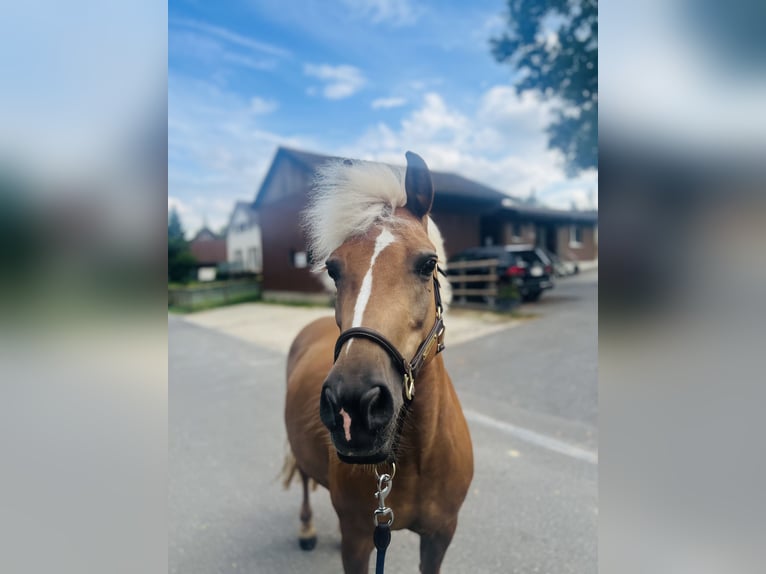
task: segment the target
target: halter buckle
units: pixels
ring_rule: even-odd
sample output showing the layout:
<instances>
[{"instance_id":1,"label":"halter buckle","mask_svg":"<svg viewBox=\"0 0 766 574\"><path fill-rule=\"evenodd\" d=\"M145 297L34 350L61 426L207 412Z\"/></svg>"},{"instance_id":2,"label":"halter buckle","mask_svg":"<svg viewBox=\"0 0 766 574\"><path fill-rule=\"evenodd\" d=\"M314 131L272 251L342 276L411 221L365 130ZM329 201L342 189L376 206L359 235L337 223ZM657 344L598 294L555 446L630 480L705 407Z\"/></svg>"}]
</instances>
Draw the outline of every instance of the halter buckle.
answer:
<instances>
[{"instance_id":1,"label":"halter buckle","mask_svg":"<svg viewBox=\"0 0 766 574\"><path fill-rule=\"evenodd\" d=\"M436 353L437 354L444 350L445 346L444 341L445 327L444 324L436 335L437 346Z\"/></svg>"},{"instance_id":2,"label":"halter buckle","mask_svg":"<svg viewBox=\"0 0 766 574\"><path fill-rule=\"evenodd\" d=\"M405 396L408 401L411 401L414 395L414 378L410 372L404 374L404 384L403 384L405 392Z\"/></svg>"}]
</instances>

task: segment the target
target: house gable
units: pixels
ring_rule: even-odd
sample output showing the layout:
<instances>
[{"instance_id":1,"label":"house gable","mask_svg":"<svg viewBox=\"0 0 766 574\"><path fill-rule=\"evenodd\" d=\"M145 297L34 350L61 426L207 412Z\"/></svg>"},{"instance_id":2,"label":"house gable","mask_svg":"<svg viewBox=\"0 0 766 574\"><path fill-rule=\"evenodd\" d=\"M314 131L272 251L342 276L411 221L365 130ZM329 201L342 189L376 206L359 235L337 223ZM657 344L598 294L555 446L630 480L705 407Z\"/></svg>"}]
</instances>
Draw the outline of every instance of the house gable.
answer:
<instances>
[{"instance_id":1,"label":"house gable","mask_svg":"<svg viewBox=\"0 0 766 574\"><path fill-rule=\"evenodd\" d=\"M216 234L206 227L198 232L192 241L211 241L215 240L220 239Z\"/></svg>"},{"instance_id":2,"label":"house gable","mask_svg":"<svg viewBox=\"0 0 766 574\"><path fill-rule=\"evenodd\" d=\"M258 218L251 203L242 201L238 201L235 205L229 220L227 227L227 235L242 233L258 225Z\"/></svg>"},{"instance_id":3,"label":"house gable","mask_svg":"<svg viewBox=\"0 0 766 574\"><path fill-rule=\"evenodd\" d=\"M246 208L241 207L236 209L232 217L231 221L231 225L234 230L237 230L244 226L248 225L250 220L249 216L246 211Z\"/></svg>"},{"instance_id":4,"label":"house gable","mask_svg":"<svg viewBox=\"0 0 766 574\"><path fill-rule=\"evenodd\" d=\"M296 193L305 195L306 191L311 188L316 168L331 159L337 159L330 156L326 156L280 147L277 152L265 177L258 191L254 204L255 209L280 201Z\"/></svg>"}]
</instances>

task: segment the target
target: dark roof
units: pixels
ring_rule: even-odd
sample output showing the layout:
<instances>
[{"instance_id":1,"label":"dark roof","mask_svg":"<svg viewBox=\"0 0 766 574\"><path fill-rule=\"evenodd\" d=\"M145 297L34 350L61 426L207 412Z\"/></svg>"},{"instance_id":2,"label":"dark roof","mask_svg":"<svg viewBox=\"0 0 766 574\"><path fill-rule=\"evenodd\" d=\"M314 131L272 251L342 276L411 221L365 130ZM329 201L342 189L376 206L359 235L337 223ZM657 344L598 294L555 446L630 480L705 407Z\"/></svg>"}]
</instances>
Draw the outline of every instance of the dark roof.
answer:
<instances>
[{"instance_id":1,"label":"dark roof","mask_svg":"<svg viewBox=\"0 0 766 574\"><path fill-rule=\"evenodd\" d=\"M330 156L308 152L293 149L285 147L280 147L277 151L277 156L282 154L295 160L307 170L313 172L320 166L331 159L343 159L337 156Z\"/></svg>"},{"instance_id":2,"label":"dark roof","mask_svg":"<svg viewBox=\"0 0 766 574\"><path fill-rule=\"evenodd\" d=\"M453 173L435 171L431 170L431 174L438 200L439 196L475 200L482 200L486 202L498 203L507 198L515 199L508 195L482 184ZM266 189L279 159L288 158L301 167L308 173L313 173L316 169L329 160L343 158L312 153L284 147L279 147L272 162L271 166L260 188L254 204L258 206L261 199L261 191Z\"/></svg>"},{"instance_id":3,"label":"dark roof","mask_svg":"<svg viewBox=\"0 0 766 574\"><path fill-rule=\"evenodd\" d=\"M536 206L522 205L515 205L508 207L504 207L503 212L516 215L527 220L572 223L595 224L598 220L598 212L594 210L583 211L565 210L559 210Z\"/></svg>"},{"instance_id":4,"label":"dark roof","mask_svg":"<svg viewBox=\"0 0 766 574\"><path fill-rule=\"evenodd\" d=\"M440 194L452 196L467 197L495 202L502 202L503 199L507 199L516 200L513 197L477 182L456 174L445 172L432 171L432 180L436 191Z\"/></svg>"},{"instance_id":5,"label":"dark roof","mask_svg":"<svg viewBox=\"0 0 766 574\"><path fill-rule=\"evenodd\" d=\"M517 198L475 181L453 173L436 171L431 171L432 179L436 193L435 198L435 207L450 205L454 208L461 209L479 208L483 213L514 214L533 220L579 223L597 223L597 211L564 211L521 204ZM261 185L253 205L257 208L262 200L262 191L268 188L268 183L275 173L276 167L281 159L287 158L300 167L307 173L312 174L320 166L329 160L342 158L303 151L285 147L279 147L275 155L268 172Z\"/></svg>"},{"instance_id":6,"label":"dark roof","mask_svg":"<svg viewBox=\"0 0 766 574\"><path fill-rule=\"evenodd\" d=\"M192 241L221 239L221 236L211 230L206 226L202 227L195 235Z\"/></svg>"}]
</instances>

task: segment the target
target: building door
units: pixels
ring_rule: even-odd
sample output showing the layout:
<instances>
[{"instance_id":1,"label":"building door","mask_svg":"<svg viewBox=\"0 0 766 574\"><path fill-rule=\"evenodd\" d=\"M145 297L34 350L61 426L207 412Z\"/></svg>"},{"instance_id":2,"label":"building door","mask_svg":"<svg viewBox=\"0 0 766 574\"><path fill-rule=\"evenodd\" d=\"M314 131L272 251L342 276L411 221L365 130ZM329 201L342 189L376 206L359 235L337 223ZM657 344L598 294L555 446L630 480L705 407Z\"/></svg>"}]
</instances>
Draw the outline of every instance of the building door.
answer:
<instances>
[{"instance_id":1,"label":"building door","mask_svg":"<svg viewBox=\"0 0 766 574\"><path fill-rule=\"evenodd\" d=\"M503 227L503 223L495 218L486 217L481 219L480 228L480 241L479 245L483 246L496 245L504 245Z\"/></svg>"},{"instance_id":2,"label":"building door","mask_svg":"<svg viewBox=\"0 0 766 574\"><path fill-rule=\"evenodd\" d=\"M536 246L544 249L553 254L558 254L557 229L555 225L551 224L538 224L536 231Z\"/></svg>"}]
</instances>

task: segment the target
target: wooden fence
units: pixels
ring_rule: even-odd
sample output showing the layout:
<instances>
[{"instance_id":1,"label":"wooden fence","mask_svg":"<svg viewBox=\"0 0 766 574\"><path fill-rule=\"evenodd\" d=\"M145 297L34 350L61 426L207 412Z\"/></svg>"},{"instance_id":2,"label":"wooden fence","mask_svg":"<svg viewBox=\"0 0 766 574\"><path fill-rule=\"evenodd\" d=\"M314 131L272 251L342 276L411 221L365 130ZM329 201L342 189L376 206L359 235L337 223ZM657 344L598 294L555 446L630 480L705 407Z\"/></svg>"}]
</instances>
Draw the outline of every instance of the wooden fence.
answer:
<instances>
[{"instance_id":1,"label":"wooden fence","mask_svg":"<svg viewBox=\"0 0 766 574\"><path fill-rule=\"evenodd\" d=\"M168 287L168 305L181 309L190 310L258 299L261 293L260 281L253 279L224 281L183 286Z\"/></svg>"},{"instance_id":2,"label":"wooden fence","mask_svg":"<svg viewBox=\"0 0 766 574\"><path fill-rule=\"evenodd\" d=\"M476 303L492 307L497 304L499 291L498 284L500 278L497 273L498 258L469 261L457 261L449 263L448 272L448 279L452 285L453 303L460 304Z\"/></svg>"}]
</instances>

